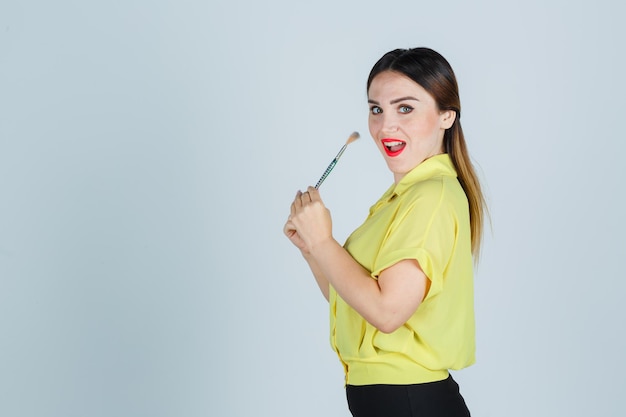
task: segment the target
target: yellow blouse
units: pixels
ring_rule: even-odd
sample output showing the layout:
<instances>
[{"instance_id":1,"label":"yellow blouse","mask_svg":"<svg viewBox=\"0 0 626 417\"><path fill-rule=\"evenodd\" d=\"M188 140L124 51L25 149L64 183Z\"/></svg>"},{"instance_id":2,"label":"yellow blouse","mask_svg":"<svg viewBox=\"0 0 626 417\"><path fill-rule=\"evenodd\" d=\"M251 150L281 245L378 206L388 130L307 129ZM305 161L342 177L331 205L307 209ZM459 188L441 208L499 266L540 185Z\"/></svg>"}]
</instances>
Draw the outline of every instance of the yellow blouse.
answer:
<instances>
[{"instance_id":1,"label":"yellow blouse","mask_svg":"<svg viewBox=\"0 0 626 417\"><path fill-rule=\"evenodd\" d=\"M424 300L406 323L395 331L386 335L371 325L339 297L334 288L330 288L331 345L338 354L346 373L346 384L357 385L382 384L413 384L447 379L449 369L461 369L475 362L475 336L473 290L473 260L471 252L469 213L467 198L458 180L452 161L446 153L426 160L404 176L398 184L391 186L372 207L365 222L349 236L344 246L354 259L370 272L372 279L377 279L381 271L404 259L416 259L430 281L430 288Z\"/></svg>"}]
</instances>

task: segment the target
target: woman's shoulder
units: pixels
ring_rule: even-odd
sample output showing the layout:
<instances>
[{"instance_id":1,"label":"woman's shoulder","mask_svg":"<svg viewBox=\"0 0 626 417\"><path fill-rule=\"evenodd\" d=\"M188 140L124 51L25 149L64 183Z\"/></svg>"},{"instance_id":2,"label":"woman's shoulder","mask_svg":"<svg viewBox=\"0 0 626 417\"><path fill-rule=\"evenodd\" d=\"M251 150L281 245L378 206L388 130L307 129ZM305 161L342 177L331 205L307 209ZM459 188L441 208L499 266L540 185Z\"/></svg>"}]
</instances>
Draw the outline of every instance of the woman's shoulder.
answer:
<instances>
[{"instance_id":1,"label":"woman's shoulder","mask_svg":"<svg viewBox=\"0 0 626 417\"><path fill-rule=\"evenodd\" d=\"M441 208L467 208L467 199L464 191L456 177L445 175L440 175L417 182L408 187L401 200L404 206L408 208L418 207L423 209L429 207L432 209Z\"/></svg>"},{"instance_id":2,"label":"woman's shoulder","mask_svg":"<svg viewBox=\"0 0 626 417\"><path fill-rule=\"evenodd\" d=\"M425 198L440 198L444 195L451 195L459 193L465 194L459 182L457 177L446 175L438 175L414 183L406 189L407 196Z\"/></svg>"}]
</instances>

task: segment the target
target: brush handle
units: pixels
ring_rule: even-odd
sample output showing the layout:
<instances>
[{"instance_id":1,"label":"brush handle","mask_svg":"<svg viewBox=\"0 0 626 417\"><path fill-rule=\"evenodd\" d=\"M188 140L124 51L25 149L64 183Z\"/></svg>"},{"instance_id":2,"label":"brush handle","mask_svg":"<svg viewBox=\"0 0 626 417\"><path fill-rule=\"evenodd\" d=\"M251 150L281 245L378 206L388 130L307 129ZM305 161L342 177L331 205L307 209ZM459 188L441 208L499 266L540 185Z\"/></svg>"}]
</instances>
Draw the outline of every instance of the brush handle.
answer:
<instances>
[{"instance_id":1,"label":"brush handle","mask_svg":"<svg viewBox=\"0 0 626 417\"><path fill-rule=\"evenodd\" d=\"M338 159L336 157L329 165L315 186L316 189L320 188L319 187L327 177L330 173L336 164Z\"/></svg>"},{"instance_id":2,"label":"brush handle","mask_svg":"<svg viewBox=\"0 0 626 417\"><path fill-rule=\"evenodd\" d=\"M339 159L347 147L348 143L346 143L340 150L333 160L326 169L322 176L319 180L315 186L316 189L320 188L319 187L330 173L337 163Z\"/></svg>"}]
</instances>

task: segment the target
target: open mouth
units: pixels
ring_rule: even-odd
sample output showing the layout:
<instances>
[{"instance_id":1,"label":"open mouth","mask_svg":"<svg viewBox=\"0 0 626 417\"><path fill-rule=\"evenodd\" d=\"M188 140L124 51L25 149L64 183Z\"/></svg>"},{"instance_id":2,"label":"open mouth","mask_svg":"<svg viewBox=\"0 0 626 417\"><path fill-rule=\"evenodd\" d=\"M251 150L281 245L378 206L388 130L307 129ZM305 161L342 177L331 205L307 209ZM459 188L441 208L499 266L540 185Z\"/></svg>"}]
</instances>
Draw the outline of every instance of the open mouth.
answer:
<instances>
[{"instance_id":1,"label":"open mouth","mask_svg":"<svg viewBox=\"0 0 626 417\"><path fill-rule=\"evenodd\" d=\"M389 157L394 157L400 154L404 149L406 145L406 142L396 139L382 139L381 141L386 152Z\"/></svg>"}]
</instances>

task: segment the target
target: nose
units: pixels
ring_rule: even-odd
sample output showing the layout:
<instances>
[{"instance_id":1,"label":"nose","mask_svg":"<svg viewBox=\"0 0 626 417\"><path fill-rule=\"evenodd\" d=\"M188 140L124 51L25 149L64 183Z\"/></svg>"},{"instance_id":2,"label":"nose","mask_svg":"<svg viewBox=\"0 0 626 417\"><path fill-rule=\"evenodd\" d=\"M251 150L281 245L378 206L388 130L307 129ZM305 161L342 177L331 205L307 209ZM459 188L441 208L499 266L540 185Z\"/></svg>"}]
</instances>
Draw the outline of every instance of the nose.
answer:
<instances>
[{"instance_id":1,"label":"nose","mask_svg":"<svg viewBox=\"0 0 626 417\"><path fill-rule=\"evenodd\" d=\"M394 113L390 112L386 112L381 115L382 119L381 130L386 133L392 133L398 131L398 119Z\"/></svg>"}]
</instances>

